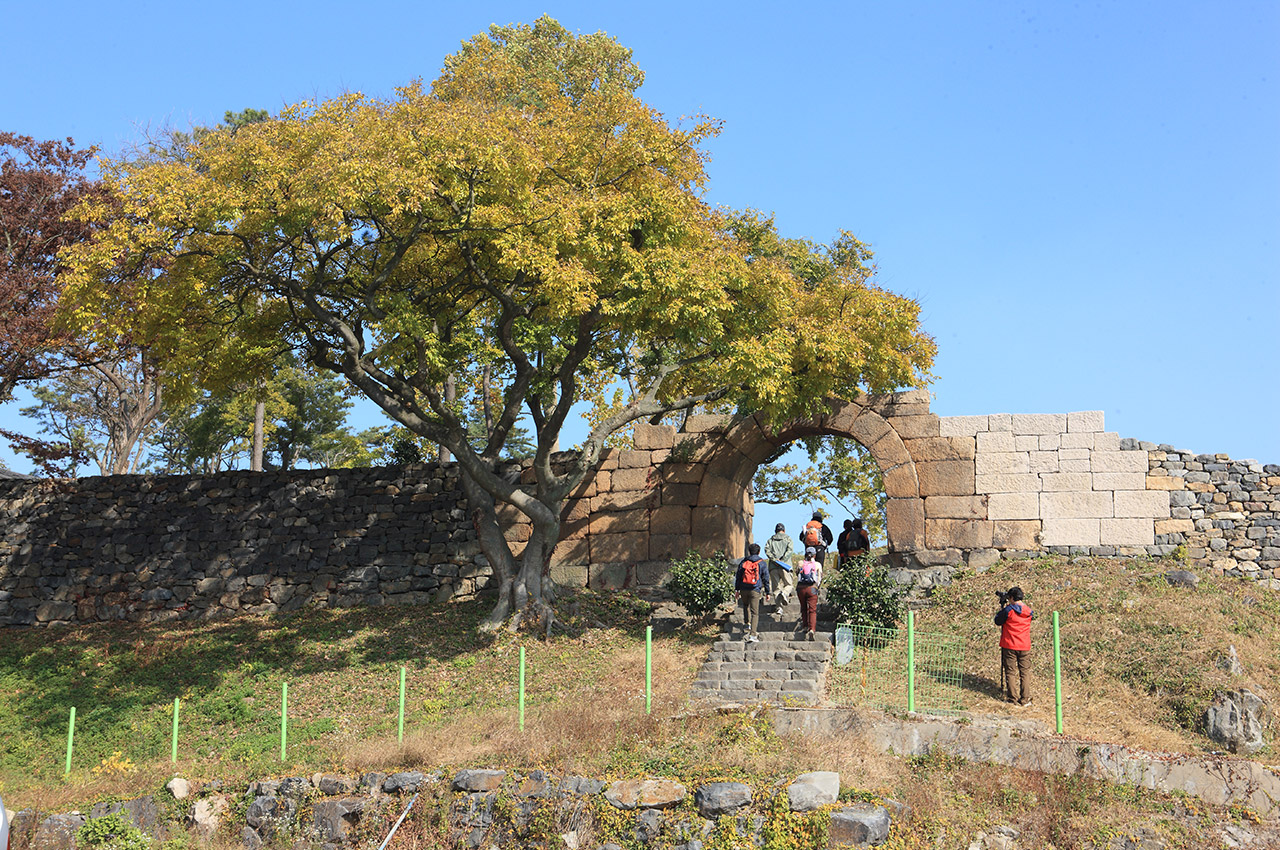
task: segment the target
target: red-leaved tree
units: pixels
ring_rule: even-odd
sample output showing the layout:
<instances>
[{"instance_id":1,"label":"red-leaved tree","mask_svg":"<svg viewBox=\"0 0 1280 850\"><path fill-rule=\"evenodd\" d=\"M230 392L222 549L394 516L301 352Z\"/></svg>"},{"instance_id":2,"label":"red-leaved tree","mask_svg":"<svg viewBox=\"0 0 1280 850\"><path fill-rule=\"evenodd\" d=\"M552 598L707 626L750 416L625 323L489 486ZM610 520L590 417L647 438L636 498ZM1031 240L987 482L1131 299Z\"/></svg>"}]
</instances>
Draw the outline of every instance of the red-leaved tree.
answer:
<instances>
[{"instance_id":1,"label":"red-leaved tree","mask_svg":"<svg viewBox=\"0 0 1280 850\"><path fill-rule=\"evenodd\" d=\"M89 237L93 223L68 219L67 212L90 195L105 193L101 183L86 176L85 170L96 149L77 149L72 139L39 141L29 136L0 131L0 306L0 405L11 400L18 384L43 379L60 367L76 341L55 326L54 317L59 295L60 249ZM47 471L60 470L72 447L0 431Z\"/></svg>"}]
</instances>

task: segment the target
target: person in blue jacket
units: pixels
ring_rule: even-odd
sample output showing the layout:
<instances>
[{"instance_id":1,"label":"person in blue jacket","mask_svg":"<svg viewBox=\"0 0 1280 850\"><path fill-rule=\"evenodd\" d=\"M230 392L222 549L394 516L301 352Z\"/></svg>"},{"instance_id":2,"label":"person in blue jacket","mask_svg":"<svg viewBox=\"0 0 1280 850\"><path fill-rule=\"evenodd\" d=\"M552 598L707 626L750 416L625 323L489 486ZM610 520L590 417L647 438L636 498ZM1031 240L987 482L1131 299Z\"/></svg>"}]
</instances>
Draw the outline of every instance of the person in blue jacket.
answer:
<instances>
[{"instance_id":1,"label":"person in blue jacket","mask_svg":"<svg viewBox=\"0 0 1280 850\"><path fill-rule=\"evenodd\" d=\"M759 641L758 632L759 612L761 601L766 600L771 590L768 563L760 554L760 545L752 542L748 549L748 554L739 565L735 577L735 592L743 607L746 630L745 642L752 643Z\"/></svg>"}]
</instances>

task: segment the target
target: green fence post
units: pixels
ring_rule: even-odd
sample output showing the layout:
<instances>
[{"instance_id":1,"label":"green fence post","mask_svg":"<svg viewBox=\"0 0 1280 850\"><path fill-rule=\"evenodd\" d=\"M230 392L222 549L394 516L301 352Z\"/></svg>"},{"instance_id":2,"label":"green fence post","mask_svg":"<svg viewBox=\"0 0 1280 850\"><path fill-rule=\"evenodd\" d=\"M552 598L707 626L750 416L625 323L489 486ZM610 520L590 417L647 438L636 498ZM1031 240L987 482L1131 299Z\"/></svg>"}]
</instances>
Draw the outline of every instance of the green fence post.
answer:
<instances>
[{"instance_id":1,"label":"green fence post","mask_svg":"<svg viewBox=\"0 0 1280 850\"><path fill-rule=\"evenodd\" d=\"M402 666L400 673L399 707L398 728L398 741L403 744L405 703L406 693L406 668Z\"/></svg>"},{"instance_id":2,"label":"green fence post","mask_svg":"<svg viewBox=\"0 0 1280 850\"><path fill-rule=\"evenodd\" d=\"M173 708L172 738L171 743L171 763L176 764L178 744L179 718L180 700L175 696Z\"/></svg>"},{"instance_id":3,"label":"green fence post","mask_svg":"<svg viewBox=\"0 0 1280 850\"><path fill-rule=\"evenodd\" d=\"M652 626L646 626L646 633L645 656L645 698L646 714L651 713L652 690Z\"/></svg>"},{"instance_id":4,"label":"green fence post","mask_svg":"<svg viewBox=\"0 0 1280 850\"><path fill-rule=\"evenodd\" d=\"M282 761L286 761L287 741L287 716L288 694L288 687L287 682L282 683L281 731L281 745L280 756Z\"/></svg>"},{"instance_id":5,"label":"green fence post","mask_svg":"<svg viewBox=\"0 0 1280 850\"><path fill-rule=\"evenodd\" d=\"M76 709L73 705L70 710L70 714L68 732L66 758L64 776L68 776L71 768L76 713Z\"/></svg>"},{"instance_id":6,"label":"green fence post","mask_svg":"<svg viewBox=\"0 0 1280 850\"><path fill-rule=\"evenodd\" d=\"M1060 649L1059 612L1053 611L1053 643L1054 665L1055 701L1056 721L1056 734L1063 734L1062 695Z\"/></svg>"},{"instance_id":7,"label":"green fence post","mask_svg":"<svg viewBox=\"0 0 1280 850\"><path fill-rule=\"evenodd\" d=\"M910 713L915 711L915 668L914 611L908 611L908 667L907 674L908 682L907 709Z\"/></svg>"},{"instance_id":8,"label":"green fence post","mask_svg":"<svg viewBox=\"0 0 1280 850\"><path fill-rule=\"evenodd\" d=\"M519 651L519 673L518 696L518 727L521 732L524 728L525 702L525 663L526 657L525 648L522 646Z\"/></svg>"}]
</instances>

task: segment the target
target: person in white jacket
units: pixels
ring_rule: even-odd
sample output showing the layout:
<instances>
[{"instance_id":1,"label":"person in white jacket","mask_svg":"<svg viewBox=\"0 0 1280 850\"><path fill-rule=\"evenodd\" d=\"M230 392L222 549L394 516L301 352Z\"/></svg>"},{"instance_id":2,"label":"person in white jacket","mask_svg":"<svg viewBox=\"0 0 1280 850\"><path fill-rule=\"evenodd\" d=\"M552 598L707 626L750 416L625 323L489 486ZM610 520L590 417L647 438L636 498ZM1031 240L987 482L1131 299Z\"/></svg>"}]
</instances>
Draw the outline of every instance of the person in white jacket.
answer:
<instances>
[{"instance_id":1,"label":"person in white jacket","mask_svg":"<svg viewBox=\"0 0 1280 850\"><path fill-rule=\"evenodd\" d=\"M765 555L769 562L770 575L776 596L776 610L780 612L785 608L794 592L795 585L791 566L792 546L790 537L786 534L784 524L778 523L775 528L775 534L765 542Z\"/></svg>"}]
</instances>

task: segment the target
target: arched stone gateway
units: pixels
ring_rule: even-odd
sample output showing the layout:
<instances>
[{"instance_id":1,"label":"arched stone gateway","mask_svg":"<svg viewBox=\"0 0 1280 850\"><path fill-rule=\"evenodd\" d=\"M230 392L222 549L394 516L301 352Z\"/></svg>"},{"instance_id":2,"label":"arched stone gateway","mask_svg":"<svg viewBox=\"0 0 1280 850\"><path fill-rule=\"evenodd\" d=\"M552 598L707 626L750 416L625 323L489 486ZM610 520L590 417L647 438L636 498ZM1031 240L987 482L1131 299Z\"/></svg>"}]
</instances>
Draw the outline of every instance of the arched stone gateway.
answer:
<instances>
[{"instance_id":1,"label":"arched stone gateway","mask_svg":"<svg viewBox=\"0 0 1280 850\"><path fill-rule=\"evenodd\" d=\"M754 508L750 486L757 468L779 448L799 438L817 434L850 437L866 448L880 466L888 499L887 526L890 553L903 567L924 564L914 555L926 550L926 496L962 471L945 466L957 461L969 467L967 486L973 487L974 441L940 436L940 418L930 412L928 392L919 390L880 396L862 396L856 401L832 400L829 413L814 419L793 421L776 432L763 427L758 417L690 416L681 430L665 425L637 425L634 449L609 453L596 477L566 511L565 537L554 558L561 578L576 582L586 577L572 575L590 566L592 584L647 583L669 560L691 548L703 552L742 553L750 534ZM920 488L922 471L927 487Z\"/></svg>"},{"instance_id":2,"label":"arched stone gateway","mask_svg":"<svg viewBox=\"0 0 1280 850\"><path fill-rule=\"evenodd\" d=\"M956 453L946 438L938 437L938 417L929 413L927 393L921 392L862 398L861 402L832 401L829 413L815 419L794 421L775 432L767 431L754 415L733 421L721 432L707 431L698 456L707 466L699 491L700 512L695 523L694 536L704 540L719 540L731 552L740 552L747 542L754 510L750 494L751 482L760 464L784 446L800 438L819 434L850 437L866 448L880 467L888 500L888 535L890 552L912 552L923 547L922 526L924 507L914 455L947 456Z\"/></svg>"}]
</instances>

